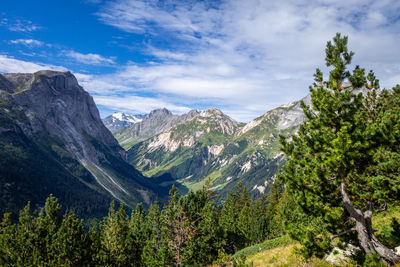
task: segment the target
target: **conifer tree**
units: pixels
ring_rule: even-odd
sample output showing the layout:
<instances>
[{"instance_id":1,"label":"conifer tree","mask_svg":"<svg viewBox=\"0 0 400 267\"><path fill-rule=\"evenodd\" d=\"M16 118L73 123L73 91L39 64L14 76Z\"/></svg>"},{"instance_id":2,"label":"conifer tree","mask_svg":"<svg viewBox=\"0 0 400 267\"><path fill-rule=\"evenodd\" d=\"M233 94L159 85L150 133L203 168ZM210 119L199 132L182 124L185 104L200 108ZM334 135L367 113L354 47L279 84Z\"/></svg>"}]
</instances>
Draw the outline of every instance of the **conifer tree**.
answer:
<instances>
[{"instance_id":1,"label":"conifer tree","mask_svg":"<svg viewBox=\"0 0 400 267\"><path fill-rule=\"evenodd\" d=\"M398 194L390 195L391 189L380 182L382 178L367 172L370 166L376 165L374 158L376 148L387 142L387 129L374 123L374 117L378 115L376 105L378 100L376 90L379 85L372 72L368 76L368 81L364 74L364 70L357 66L351 74L346 67L351 63L353 52L348 51L347 45L348 37L343 37L338 33L332 40L327 43L326 52L326 65L333 68L330 72L328 81L323 81L323 74L318 68L314 76L316 83L310 87L312 107L301 104L307 120L300 126L298 134L294 136L292 141L288 141L285 137L281 136L281 145L288 158L281 177L295 203L299 204L305 213L315 216L325 224L318 232L306 231L298 238L305 243L309 242L318 243L313 249L326 250L330 248L330 240L339 237L351 241L359 243L367 254L377 253L388 262L394 263L400 260L393 251L384 246L376 237L372 228L371 218L374 210L379 210L377 204L384 201L394 201ZM367 97L355 93L356 87L370 88L370 92ZM385 176L387 180L393 182L392 178ZM347 81L351 82L349 86L345 86ZM350 235L354 231L359 235Z\"/></svg>"},{"instance_id":2,"label":"conifer tree","mask_svg":"<svg viewBox=\"0 0 400 267\"><path fill-rule=\"evenodd\" d=\"M83 222L79 220L73 212L70 212L64 216L53 243L51 246L51 252L52 256L49 264L53 266L88 266L91 262L91 258L90 241L84 229Z\"/></svg>"},{"instance_id":3,"label":"conifer tree","mask_svg":"<svg viewBox=\"0 0 400 267\"><path fill-rule=\"evenodd\" d=\"M102 265L120 266L128 266L134 263L134 259L131 253L133 248L129 234L128 220L128 216L126 216L124 205L121 204L117 212L115 209L115 203L112 201L109 211L108 215L103 222L100 229L102 230L100 253L99 251L100 261Z\"/></svg>"},{"instance_id":4,"label":"conifer tree","mask_svg":"<svg viewBox=\"0 0 400 267\"><path fill-rule=\"evenodd\" d=\"M224 232L224 244L222 248L224 253L232 254L246 245L246 237L244 233L243 225L239 226L238 222L240 214L243 208L250 205L250 200L247 189L239 182L236 186L234 190L229 193L222 207L219 218L219 222Z\"/></svg>"},{"instance_id":5,"label":"conifer tree","mask_svg":"<svg viewBox=\"0 0 400 267\"><path fill-rule=\"evenodd\" d=\"M146 266L163 266L162 248L163 243L162 228L162 219L160 209L160 207L156 204L150 206L149 212L146 218L146 221L148 236L146 239L146 243L143 249L142 256L141 254L142 263Z\"/></svg>"},{"instance_id":6,"label":"conifer tree","mask_svg":"<svg viewBox=\"0 0 400 267\"><path fill-rule=\"evenodd\" d=\"M147 228L145 224L146 214L142 204L140 202L136 207L135 212L132 211L131 217L128 225L130 230L130 239L131 245L133 249L130 253L131 253L133 258L140 259L142 252L144 246L148 237L148 233L146 228Z\"/></svg>"}]
</instances>

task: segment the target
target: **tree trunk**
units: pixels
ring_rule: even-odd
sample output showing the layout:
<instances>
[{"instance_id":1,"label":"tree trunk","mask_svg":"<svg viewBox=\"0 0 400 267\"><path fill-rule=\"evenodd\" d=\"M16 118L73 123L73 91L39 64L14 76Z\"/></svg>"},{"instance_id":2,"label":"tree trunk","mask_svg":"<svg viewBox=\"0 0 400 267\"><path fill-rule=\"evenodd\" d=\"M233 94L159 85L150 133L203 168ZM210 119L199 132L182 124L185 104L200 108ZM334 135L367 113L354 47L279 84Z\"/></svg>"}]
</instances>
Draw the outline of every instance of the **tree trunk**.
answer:
<instances>
[{"instance_id":1,"label":"tree trunk","mask_svg":"<svg viewBox=\"0 0 400 267\"><path fill-rule=\"evenodd\" d=\"M383 245L376 237L372 228L372 208L370 204L368 210L365 212L360 211L362 210L355 208L348 195L344 179L343 177L340 186L340 190L344 204L344 205L350 216L356 223L356 231L358 232L360 244L361 246L367 254L374 252L378 253L381 257L385 261L392 264L400 262L400 257L392 250Z\"/></svg>"}]
</instances>

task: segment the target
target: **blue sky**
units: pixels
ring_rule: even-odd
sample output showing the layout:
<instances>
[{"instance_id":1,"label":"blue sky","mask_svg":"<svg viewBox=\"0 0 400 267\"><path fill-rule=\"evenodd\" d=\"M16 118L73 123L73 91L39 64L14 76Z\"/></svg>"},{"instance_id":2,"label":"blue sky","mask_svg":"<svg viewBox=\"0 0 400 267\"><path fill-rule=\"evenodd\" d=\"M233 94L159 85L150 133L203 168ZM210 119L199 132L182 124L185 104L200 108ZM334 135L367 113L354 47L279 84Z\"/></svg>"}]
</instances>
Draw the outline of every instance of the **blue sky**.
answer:
<instances>
[{"instance_id":1,"label":"blue sky","mask_svg":"<svg viewBox=\"0 0 400 267\"><path fill-rule=\"evenodd\" d=\"M352 62L368 69L373 69L384 87L389 88L400 82L400 1L394 0L369 1L365 0L327 1L298 0L294 1L240 0L200 1L114 0L48 1L2 0L0 10L0 72L32 72L43 69L69 70L75 74L79 82L94 98L103 117L115 111L122 111L130 113L147 113L153 109L165 107L176 113L182 113L192 109L219 108L236 120L248 121L275 107L299 99L307 94L315 68L324 66L324 49L326 43L337 31L349 36L349 46L356 54Z\"/></svg>"}]
</instances>

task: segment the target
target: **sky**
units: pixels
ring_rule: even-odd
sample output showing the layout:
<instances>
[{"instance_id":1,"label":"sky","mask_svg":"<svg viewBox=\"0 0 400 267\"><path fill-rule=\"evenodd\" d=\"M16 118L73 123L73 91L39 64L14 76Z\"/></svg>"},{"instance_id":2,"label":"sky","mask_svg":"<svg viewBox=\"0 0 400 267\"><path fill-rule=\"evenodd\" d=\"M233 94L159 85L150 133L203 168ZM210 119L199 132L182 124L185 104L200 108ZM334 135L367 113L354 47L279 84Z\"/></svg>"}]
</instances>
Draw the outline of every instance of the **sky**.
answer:
<instances>
[{"instance_id":1,"label":"sky","mask_svg":"<svg viewBox=\"0 0 400 267\"><path fill-rule=\"evenodd\" d=\"M118 111L134 114L147 113L154 109L164 107L179 115L192 109L203 110L214 106L238 121L247 122L278 106L297 100L307 95L316 68L321 67L327 79L329 71L324 64L324 52L326 44L338 31L349 37L349 47L355 54L352 67L359 65L367 70L373 69L382 86L389 89L400 82L400 0L369 1L365 0L315 0L280 1L258 0L181 1L135 0L70 0L66 1L42 0L1 0L0 11L0 73L15 72L33 72L43 69L70 71L76 76L80 84L93 96L102 117Z\"/></svg>"}]
</instances>

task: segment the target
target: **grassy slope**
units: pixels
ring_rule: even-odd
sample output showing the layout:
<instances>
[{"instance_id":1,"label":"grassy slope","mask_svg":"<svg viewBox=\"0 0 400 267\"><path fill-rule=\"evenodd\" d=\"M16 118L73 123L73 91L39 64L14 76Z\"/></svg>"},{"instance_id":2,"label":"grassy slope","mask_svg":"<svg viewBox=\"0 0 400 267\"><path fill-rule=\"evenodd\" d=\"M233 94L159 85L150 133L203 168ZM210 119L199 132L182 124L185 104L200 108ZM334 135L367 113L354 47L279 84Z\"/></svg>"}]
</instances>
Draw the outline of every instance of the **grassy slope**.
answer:
<instances>
[{"instance_id":1,"label":"grassy slope","mask_svg":"<svg viewBox=\"0 0 400 267\"><path fill-rule=\"evenodd\" d=\"M275 239L269 240L259 244L245 248L237 252L234 257L239 259L241 255L246 256L246 263L255 266L334 266L323 259L313 258L306 260L294 252L295 248L301 246L295 241L291 240L286 235ZM392 218L396 218L400 222L400 207L393 207L373 217L373 222L374 228L378 230L377 235L380 241L392 248L400 245L394 236L390 234L391 230L390 226ZM350 263L345 266L358 266L354 263ZM399 263L396 267L400 267Z\"/></svg>"}]
</instances>

